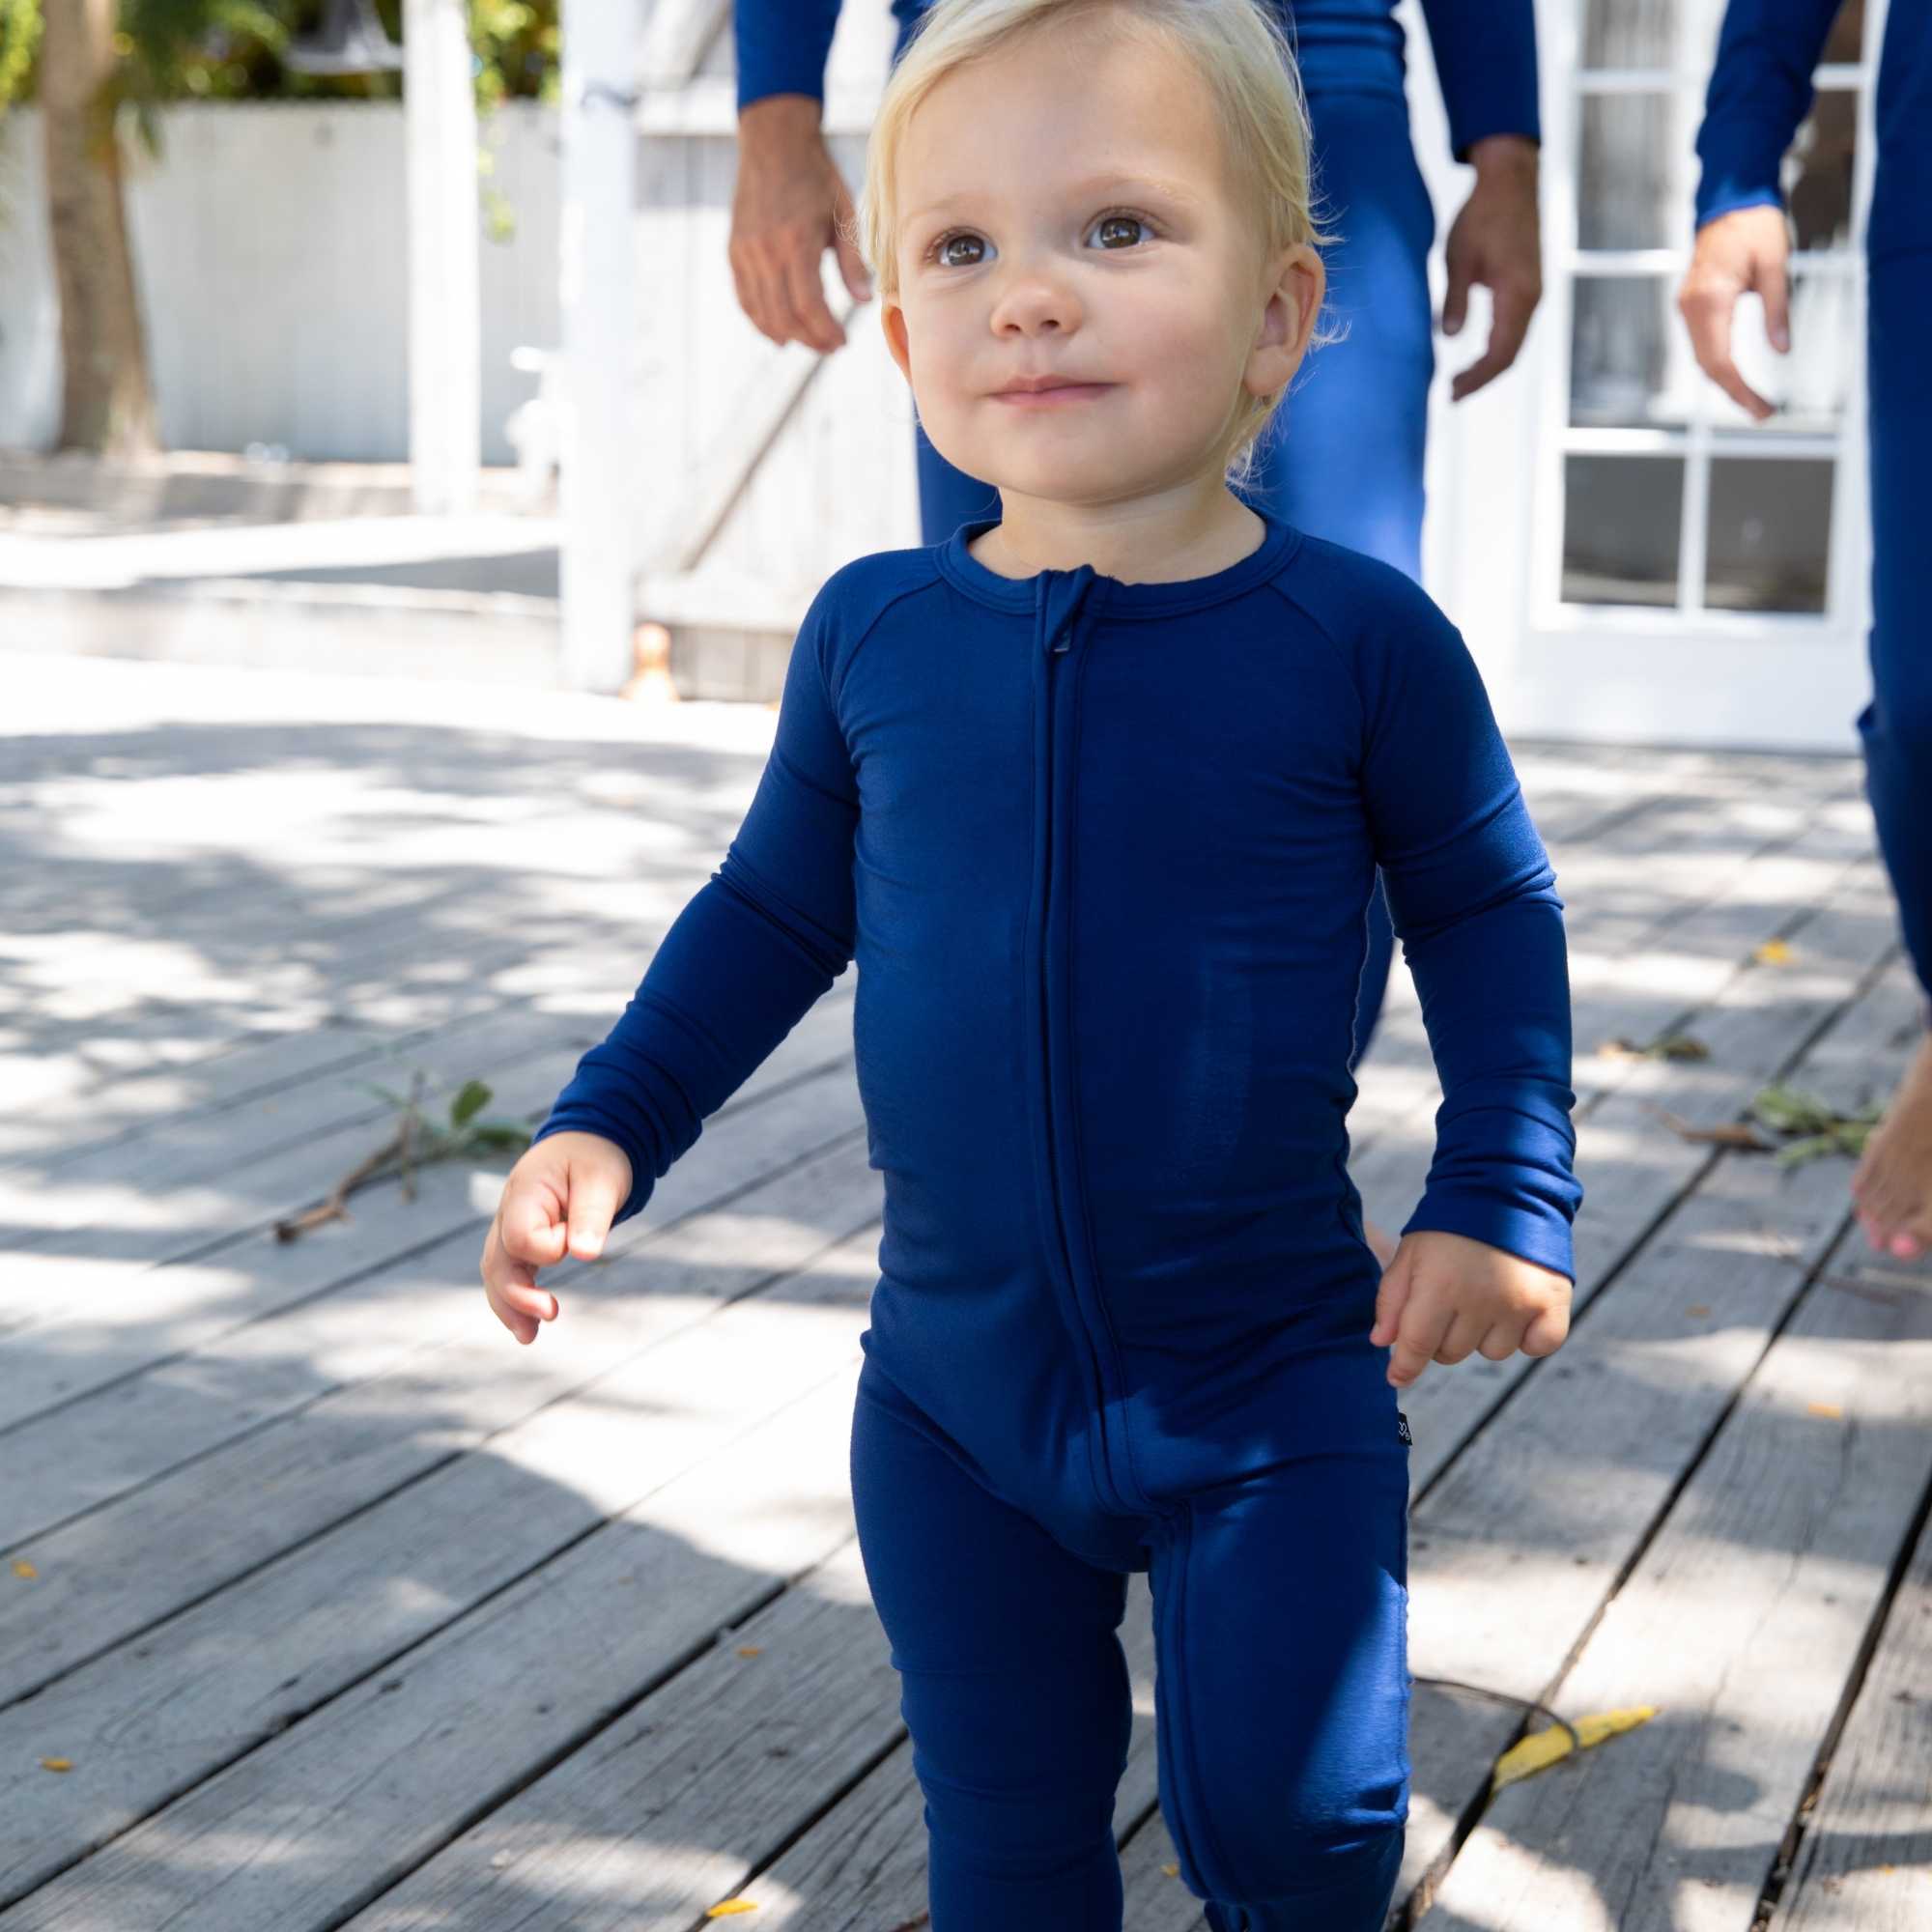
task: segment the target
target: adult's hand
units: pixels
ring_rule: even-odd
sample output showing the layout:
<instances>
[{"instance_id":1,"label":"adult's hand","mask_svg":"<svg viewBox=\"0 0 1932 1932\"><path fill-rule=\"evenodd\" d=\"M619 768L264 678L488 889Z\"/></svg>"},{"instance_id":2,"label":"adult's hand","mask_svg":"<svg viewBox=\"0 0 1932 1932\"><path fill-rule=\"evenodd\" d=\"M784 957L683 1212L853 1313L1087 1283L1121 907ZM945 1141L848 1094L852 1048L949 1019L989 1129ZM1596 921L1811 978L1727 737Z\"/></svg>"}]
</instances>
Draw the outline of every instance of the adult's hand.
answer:
<instances>
[{"instance_id":1,"label":"adult's hand","mask_svg":"<svg viewBox=\"0 0 1932 1932\"><path fill-rule=\"evenodd\" d=\"M1469 289L1479 282L1492 290L1492 326L1484 355L1452 379L1451 399L1461 402L1513 364L1542 294L1541 242L1538 201L1539 149L1526 135L1497 134L1473 142L1468 154L1477 173L1474 186L1450 230L1444 246L1448 281L1440 325L1445 334L1455 336L1465 324Z\"/></svg>"},{"instance_id":2,"label":"adult's hand","mask_svg":"<svg viewBox=\"0 0 1932 1932\"><path fill-rule=\"evenodd\" d=\"M1783 206L1764 203L1724 213L1704 224L1696 233L1692 257L1675 303L1688 327L1697 363L1728 395L1760 421L1775 413L1775 406L1749 387L1736 368L1731 352L1733 311L1739 295L1754 290L1763 301L1768 339L1780 355L1789 352L1788 275L1789 238Z\"/></svg>"},{"instance_id":3,"label":"adult's hand","mask_svg":"<svg viewBox=\"0 0 1932 1932\"><path fill-rule=\"evenodd\" d=\"M854 214L852 198L820 131L821 101L809 95L779 93L746 104L738 121L738 164L727 252L740 307L762 333L780 345L796 340L828 354L847 339L824 299L819 260L827 245L835 247L844 283L856 300L869 300L872 289L856 243L848 238Z\"/></svg>"}]
</instances>

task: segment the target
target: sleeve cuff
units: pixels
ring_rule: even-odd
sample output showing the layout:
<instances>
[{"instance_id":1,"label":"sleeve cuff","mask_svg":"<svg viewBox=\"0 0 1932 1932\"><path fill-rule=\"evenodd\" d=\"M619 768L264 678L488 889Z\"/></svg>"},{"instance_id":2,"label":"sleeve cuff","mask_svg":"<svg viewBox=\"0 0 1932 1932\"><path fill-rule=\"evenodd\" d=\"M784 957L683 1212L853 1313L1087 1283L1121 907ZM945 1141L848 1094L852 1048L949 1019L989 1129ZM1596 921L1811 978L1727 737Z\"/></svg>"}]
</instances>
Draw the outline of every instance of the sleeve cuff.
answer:
<instances>
[{"instance_id":1,"label":"sleeve cuff","mask_svg":"<svg viewBox=\"0 0 1932 1932\"><path fill-rule=\"evenodd\" d=\"M1452 1233L1482 1242L1576 1280L1572 1223L1552 1210L1524 1206L1520 1201L1486 1196L1425 1194L1424 1200L1401 1233L1435 1231Z\"/></svg>"}]
</instances>

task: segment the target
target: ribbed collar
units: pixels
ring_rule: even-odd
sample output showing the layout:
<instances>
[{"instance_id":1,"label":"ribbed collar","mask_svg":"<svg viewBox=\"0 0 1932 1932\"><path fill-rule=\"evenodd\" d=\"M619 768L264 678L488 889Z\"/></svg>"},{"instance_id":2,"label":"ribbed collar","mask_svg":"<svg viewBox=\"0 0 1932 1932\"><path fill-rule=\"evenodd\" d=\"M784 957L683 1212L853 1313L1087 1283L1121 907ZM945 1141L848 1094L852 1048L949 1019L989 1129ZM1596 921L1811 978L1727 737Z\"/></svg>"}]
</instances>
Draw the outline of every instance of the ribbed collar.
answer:
<instances>
[{"instance_id":1,"label":"ribbed collar","mask_svg":"<svg viewBox=\"0 0 1932 1932\"><path fill-rule=\"evenodd\" d=\"M1066 600L1067 592L1092 611L1121 618L1156 617L1203 608L1245 591L1275 573L1300 545L1301 531L1266 510L1255 508L1266 527L1258 549L1225 569L1201 577L1162 582L1125 582L1084 564L1069 570L1042 570L1024 580L999 575L971 554L967 546L1003 520L997 517L964 523L932 550L938 569L957 589L980 603L1003 611L1023 612Z\"/></svg>"}]
</instances>

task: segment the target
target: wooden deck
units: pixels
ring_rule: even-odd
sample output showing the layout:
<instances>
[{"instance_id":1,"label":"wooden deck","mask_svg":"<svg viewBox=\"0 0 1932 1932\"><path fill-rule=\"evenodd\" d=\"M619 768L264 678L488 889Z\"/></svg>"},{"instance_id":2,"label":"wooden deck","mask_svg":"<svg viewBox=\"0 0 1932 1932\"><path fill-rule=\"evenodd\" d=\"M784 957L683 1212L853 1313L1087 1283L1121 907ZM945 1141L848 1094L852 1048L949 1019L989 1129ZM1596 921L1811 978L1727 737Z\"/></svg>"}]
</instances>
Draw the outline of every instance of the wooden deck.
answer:
<instances>
[{"instance_id":1,"label":"wooden deck","mask_svg":"<svg viewBox=\"0 0 1932 1932\"><path fill-rule=\"evenodd\" d=\"M598 1264L549 1272L564 1313L524 1350L488 1315L476 1272L493 1183L448 1164L353 1196L350 1217L279 1244L270 1224L322 1199L389 1130L374 1083L490 1081L496 1112L538 1114L627 997L656 938L721 855L756 781L770 712L692 704L666 720L562 696L11 654L0 762L0 1928L58 1932L696 1932L718 1901L748 1900L747 1926L885 1932L923 1922L923 1828L892 1671L853 1541L845 1456L880 1211L850 1060L849 973L734 1099ZM1416 1686L1412 1812L1396 1920L1441 1932L1908 1932L1932 1918L1932 1269L1879 1261L1846 1234L1845 1160L1797 1166L1680 1138L1661 1116L1729 1122L1776 1077L1854 1105L1885 1094L1903 1062L1916 1009L1854 761L1519 746L1519 763L1569 902L1584 1208L1573 1334L1554 1357L1432 1366L1404 1401L1412 1425L1411 1667L1586 1714L1653 1703L1652 1721L1490 1797L1493 1760L1536 1719L1491 1699ZM1425 1169L1435 1091L1407 975L1400 969L1356 1115L1358 1178L1378 1219L1400 1221ZM1137 1586L1126 1629L1140 1715L1117 1813L1132 1932L1199 1928L1156 1807L1149 1606ZM1679 1030L1710 1049L1704 1060L1629 1059L1595 1048Z\"/></svg>"}]
</instances>

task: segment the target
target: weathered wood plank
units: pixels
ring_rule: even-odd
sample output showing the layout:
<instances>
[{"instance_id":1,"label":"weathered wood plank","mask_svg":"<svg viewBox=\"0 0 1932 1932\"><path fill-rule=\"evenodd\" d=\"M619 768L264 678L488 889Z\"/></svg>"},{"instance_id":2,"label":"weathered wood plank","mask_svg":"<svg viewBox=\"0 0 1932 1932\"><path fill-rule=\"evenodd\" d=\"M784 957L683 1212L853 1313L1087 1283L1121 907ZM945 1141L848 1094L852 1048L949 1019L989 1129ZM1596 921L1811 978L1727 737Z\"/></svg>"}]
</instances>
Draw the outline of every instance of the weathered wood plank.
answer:
<instances>
[{"instance_id":1,"label":"weathered wood plank","mask_svg":"<svg viewBox=\"0 0 1932 1932\"><path fill-rule=\"evenodd\" d=\"M1520 1696L1545 1697L1632 1560L1642 1553L1688 1469L1693 1467L1845 1221L1844 1163L1825 1160L1785 1173L1767 1157L1725 1153L1575 1324L1563 1350L1517 1379L1509 1399L1441 1473L1420 1483L1411 1520L1411 1666L1418 1675L1459 1678ZM1490 1702L1418 1685L1412 1714L1413 1794L1402 1891L1432 1888L1456 1844L1457 1821L1486 1788L1492 1763L1517 1730L1519 1715ZM1804 1083L1845 1104L1890 1070L1875 1064L1874 1046L1896 1025L1896 1006L1883 991L1859 1003L1803 1062ZM1417 1450L1440 1466L1439 1441L1428 1426L1415 1427Z\"/></svg>"},{"instance_id":2,"label":"weathered wood plank","mask_svg":"<svg viewBox=\"0 0 1932 1932\"><path fill-rule=\"evenodd\" d=\"M0 1174L0 1223L14 1262L0 1288L0 1309L39 1311L56 1279L71 1280L76 1263L101 1257L157 1260L200 1246L274 1209L298 1172L322 1180L321 1195L355 1161L352 1147L370 1151L385 1139L394 1115L388 1103L366 1091L360 1071L325 1077L218 1115L187 1118L167 1134L115 1144L67 1164L45 1179L31 1166ZM539 1057L548 1064L591 1045L597 1037L582 1022L536 1011L521 1004L483 1011L438 1033L429 1049L423 1109L446 1117L447 1103L469 1077Z\"/></svg>"},{"instance_id":3,"label":"weathered wood plank","mask_svg":"<svg viewBox=\"0 0 1932 1932\"><path fill-rule=\"evenodd\" d=\"M13 1900L254 1747L303 1719L664 1484L714 1458L849 1362L875 1276L876 1223L844 1224L869 1211L863 1151L846 1149L793 1169L722 1209L684 1219L650 1242L638 1262L582 1295L529 1351L467 1321L440 1372L451 1388L460 1370L495 1389L494 1410L466 1431L443 1409L412 1480L351 1511L241 1578L0 1712L0 1891ZM37 1768L40 1754L71 1756L75 1772L54 1779ZM748 1509L767 1491L764 1470L742 1470ZM830 1522L839 1493L830 1489L810 1506ZM668 1622L686 1613L673 1594L661 1599ZM43 1567L28 1597L59 1577Z\"/></svg>"},{"instance_id":4,"label":"weathered wood plank","mask_svg":"<svg viewBox=\"0 0 1932 1932\"><path fill-rule=\"evenodd\" d=\"M0 1698L28 1694L53 1676L195 1601L372 1502L528 1411L549 1380L504 1353L516 1348L483 1305L472 1227L430 1256L412 1258L400 1293L436 1305L443 1335L377 1377L351 1382L9 1552L37 1566L36 1591L0 1596ZM877 1190L857 1133L847 1136L846 1184L831 1192L822 1213L842 1217L844 1225L824 1226L808 1203L808 1221L829 1239L879 1211ZM650 1266L650 1227L597 1264L611 1280ZM584 1282L577 1294L558 1290L566 1311L528 1353L577 1360L554 1342L592 1285ZM726 1190L697 1179L714 1203ZM601 1357L584 1375L609 1367Z\"/></svg>"},{"instance_id":5,"label":"weathered wood plank","mask_svg":"<svg viewBox=\"0 0 1932 1932\"><path fill-rule=\"evenodd\" d=\"M850 1535L849 1514L826 1506L847 1466L853 1365L814 1392L501 1591L479 1609L226 1768L12 1908L9 1932L195 1925L197 1932L319 1932L379 1895L478 1814L509 1798L536 1769L582 1743L766 1600L797 1570L820 1561ZM635 1480L638 1418L622 1410L603 1416L601 1433L568 1427L535 1473L563 1488ZM843 1315L848 1362L855 1355L856 1317Z\"/></svg>"},{"instance_id":6,"label":"weathered wood plank","mask_svg":"<svg viewBox=\"0 0 1932 1932\"><path fill-rule=\"evenodd\" d=\"M1787 906L1794 918L1830 895L1872 847L1869 812L1861 800L1841 791L1761 808L1748 825L1726 818L1715 828L1701 805L1690 823L1674 823L1660 810L1647 812L1562 861L1570 963L1576 1049L1573 1081L1581 1109L1621 1083L1628 1067L1595 1053L1604 1040L1633 1035L1640 1045L1717 993L1764 936L1766 920ZM1434 1138L1434 1115L1440 1094L1409 975L1393 971L1383 1019L1360 1074L1361 1096L1350 1113L1351 1170L1374 1217L1399 1229L1419 1194ZM1671 871L1657 866L1650 849L1659 839L1708 847ZM1652 873L1659 874L1655 894L1645 889Z\"/></svg>"},{"instance_id":7,"label":"weathered wood plank","mask_svg":"<svg viewBox=\"0 0 1932 1932\"><path fill-rule=\"evenodd\" d=\"M447 1339L450 1313L438 1301L415 1293L406 1263L393 1271L360 1271L334 1292L308 1294L287 1309L231 1329L195 1349L12 1428L5 1436L9 1468L15 1480L0 1495L0 1549L48 1531L71 1518L331 1392L388 1370L409 1353ZM730 1137L742 1119L771 1169L783 1169L801 1149L761 1129L739 1103L711 1117L699 1182L715 1200L753 1170L732 1155ZM479 1209L480 1183L499 1192L500 1175L449 1170L436 1177L450 1211L469 1206L475 1216L469 1234L479 1257L489 1220ZM451 1232L438 1245L455 1259L463 1235ZM612 1252L627 1252L635 1241L626 1224ZM402 1216L412 1210L396 1191L391 1204ZM854 1130L848 1108L844 1134Z\"/></svg>"},{"instance_id":8,"label":"weathered wood plank","mask_svg":"<svg viewBox=\"0 0 1932 1932\"><path fill-rule=\"evenodd\" d=\"M285 1156L244 1175L252 1197L229 1207L227 1225L212 1239L179 1244L177 1254L65 1263L26 1257L21 1264L63 1268L53 1283L72 1303L23 1319L0 1342L0 1424L10 1425L107 1382L468 1231L480 1243L477 1167L441 1163L418 1172L416 1201L406 1200L397 1181L380 1182L351 1197L349 1221L328 1223L285 1245L264 1237L269 1221L327 1197L338 1175L379 1144L380 1136L360 1135ZM681 1201L688 1206L850 1131L857 1103L846 1059L849 1019L829 1001L823 1019L810 1013L727 1106L710 1119L696 1148L666 1177L644 1210L618 1233L661 1224ZM489 1071L499 1110L526 1118L545 1112L575 1063L574 1046ZM770 1104L781 1111L763 1124L740 1120Z\"/></svg>"},{"instance_id":9,"label":"weathered wood plank","mask_svg":"<svg viewBox=\"0 0 1932 1932\"><path fill-rule=\"evenodd\" d=\"M1768 1923L1767 1932L1916 1932L1932 1922L1932 1523L1922 1523L1911 1563L1889 1606L1847 1721L1832 1747L1830 1760L1812 1807L1799 1817L1803 1832L1795 1861ZM1909 1287L1887 1286L1878 1278L1895 1269L1864 1261L1860 1271L1868 1292L1926 1296L1929 1285L1920 1267Z\"/></svg>"},{"instance_id":10,"label":"weathered wood plank","mask_svg":"<svg viewBox=\"0 0 1932 1932\"><path fill-rule=\"evenodd\" d=\"M1932 1471L1932 1268L1860 1260L1862 1243L1847 1237L1771 1342L1705 1452L1674 1431L1690 1478L1553 1694L1566 1715L1648 1703L1662 1707L1649 1723L1496 1795L1436 1892L1432 1917L1449 1925L1476 1917L1497 1932L1560 1924L1580 1932L1746 1932ZM1908 1012L1918 991L1903 972L1889 984L1885 1006ZM1761 1336L1746 1329L1725 1350L1756 1349ZM1624 1487L1629 1466L1606 1460L1603 1468Z\"/></svg>"}]
</instances>

